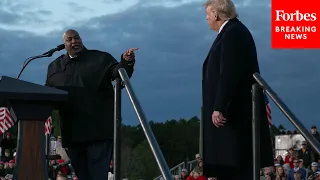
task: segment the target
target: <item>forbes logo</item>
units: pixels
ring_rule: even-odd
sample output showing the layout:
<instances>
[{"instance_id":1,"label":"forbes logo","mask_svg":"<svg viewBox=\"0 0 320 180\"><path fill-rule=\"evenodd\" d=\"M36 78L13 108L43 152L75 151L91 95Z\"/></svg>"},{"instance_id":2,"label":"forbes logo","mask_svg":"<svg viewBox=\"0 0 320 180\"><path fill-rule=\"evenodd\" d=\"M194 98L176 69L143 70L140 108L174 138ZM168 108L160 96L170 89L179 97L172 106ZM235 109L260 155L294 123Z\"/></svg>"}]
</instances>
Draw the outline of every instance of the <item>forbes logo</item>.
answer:
<instances>
[{"instance_id":1,"label":"forbes logo","mask_svg":"<svg viewBox=\"0 0 320 180\"><path fill-rule=\"evenodd\" d=\"M275 22L276 21L316 21L317 19L316 13L300 13L299 10L294 11L296 12L288 13L283 10L275 10L276 14Z\"/></svg>"}]
</instances>

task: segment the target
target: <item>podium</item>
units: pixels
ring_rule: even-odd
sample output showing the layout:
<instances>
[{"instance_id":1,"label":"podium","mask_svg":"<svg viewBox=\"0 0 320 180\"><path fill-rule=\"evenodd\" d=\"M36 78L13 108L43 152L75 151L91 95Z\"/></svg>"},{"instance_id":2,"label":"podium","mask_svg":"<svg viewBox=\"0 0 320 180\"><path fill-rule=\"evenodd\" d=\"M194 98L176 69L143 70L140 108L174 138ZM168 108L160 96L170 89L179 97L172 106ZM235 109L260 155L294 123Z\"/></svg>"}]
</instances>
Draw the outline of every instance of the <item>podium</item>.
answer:
<instances>
[{"instance_id":1,"label":"podium","mask_svg":"<svg viewBox=\"0 0 320 180\"><path fill-rule=\"evenodd\" d=\"M68 93L65 91L36 84L4 76L0 76L0 106L8 107L11 113L18 121L17 156L17 160L14 175L14 180L44 180L48 179L48 170L46 161L45 146L44 123L51 114L53 109L59 107L63 102L67 101Z\"/></svg>"}]
</instances>

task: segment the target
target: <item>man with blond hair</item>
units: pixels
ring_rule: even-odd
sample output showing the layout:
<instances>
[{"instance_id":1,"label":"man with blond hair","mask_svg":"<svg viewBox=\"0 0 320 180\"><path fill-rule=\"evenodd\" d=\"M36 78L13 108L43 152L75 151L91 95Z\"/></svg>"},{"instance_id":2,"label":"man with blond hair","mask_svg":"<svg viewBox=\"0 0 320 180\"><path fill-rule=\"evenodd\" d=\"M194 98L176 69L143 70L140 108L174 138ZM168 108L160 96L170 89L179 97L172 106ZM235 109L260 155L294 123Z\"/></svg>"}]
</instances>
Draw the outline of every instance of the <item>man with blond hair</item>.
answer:
<instances>
[{"instance_id":1,"label":"man with blond hair","mask_svg":"<svg viewBox=\"0 0 320 180\"><path fill-rule=\"evenodd\" d=\"M203 120L204 128L203 133L204 139L203 146L204 175L210 179L225 180L253 180L252 137L251 119L252 117L252 99L251 92L252 84L254 84L253 73L259 72L256 48L252 35L245 25L238 20L235 5L231 0L210 0L205 3L206 17L210 28L218 33L203 65L203 78L202 82L203 98ZM273 164L272 148L271 141L265 109L262 109L261 118L260 136L261 148L261 167L272 166ZM264 107L264 99L261 93L261 107Z\"/></svg>"}]
</instances>

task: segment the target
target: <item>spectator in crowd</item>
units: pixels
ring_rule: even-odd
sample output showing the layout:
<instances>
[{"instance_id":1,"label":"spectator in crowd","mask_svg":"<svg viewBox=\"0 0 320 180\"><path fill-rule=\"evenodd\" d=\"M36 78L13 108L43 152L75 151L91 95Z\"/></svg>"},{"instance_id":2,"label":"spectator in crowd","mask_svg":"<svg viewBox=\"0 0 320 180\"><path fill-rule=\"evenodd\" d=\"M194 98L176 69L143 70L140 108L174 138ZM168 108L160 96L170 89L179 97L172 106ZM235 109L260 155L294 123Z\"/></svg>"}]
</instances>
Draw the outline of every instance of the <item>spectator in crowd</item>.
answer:
<instances>
[{"instance_id":1,"label":"spectator in crowd","mask_svg":"<svg viewBox=\"0 0 320 180\"><path fill-rule=\"evenodd\" d=\"M202 160L201 156L199 155L201 154L196 154L195 157L196 161L198 162Z\"/></svg>"},{"instance_id":2,"label":"spectator in crowd","mask_svg":"<svg viewBox=\"0 0 320 180\"><path fill-rule=\"evenodd\" d=\"M10 160L8 163L8 166L5 172L5 174L13 174L14 170L14 164L15 164L14 160Z\"/></svg>"},{"instance_id":3,"label":"spectator in crowd","mask_svg":"<svg viewBox=\"0 0 320 180\"><path fill-rule=\"evenodd\" d=\"M62 174L67 175L68 173L67 167L65 163L64 159L59 159L58 161L57 159L58 166L59 164L59 169Z\"/></svg>"},{"instance_id":4,"label":"spectator in crowd","mask_svg":"<svg viewBox=\"0 0 320 180\"><path fill-rule=\"evenodd\" d=\"M316 126L312 126L311 128L311 132L314 137L320 142L320 135L318 131L317 132L317 127Z\"/></svg>"},{"instance_id":5,"label":"spectator in crowd","mask_svg":"<svg viewBox=\"0 0 320 180\"><path fill-rule=\"evenodd\" d=\"M303 160L303 164L305 168L309 168L310 165L314 160L313 154L307 145L306 141L303 141L302 144L302 148L298 150L298 159L302 159Z\"/></svg>"},{"instance_id":6,"label":"spectator in crowd","mask_svg":"<svg viewBox=\"0 0 320 180\"><path fill-rule=\"evenodd\" d=\"M56 147L57 148L58 148L62 147L62 140L61 136L57 136Z\"/></svg>"},{"instance_id":7,"label":"spectator in crowd","mask_svg":"<svg viewBox=\"0 0 320 180\"><path fill-rule=\"evenodd\" d=\"M189 180L206 180L208 179L204 176L200 175L200 172L195 169L196 170L191 171L193 172L189 174L191 175L186 179Z\"/></svg>"},{"instance_id":8,"label":"spectator in crowd","mask_svg":"<svg viewBox=\"0 0 320 180\"><path fill-rule=\"evenodd\" d=\"M295 159L294 153L294 149L293 148L289 148L288 153L285 157L285 161L284 162L285 164L289 164L290 168L294 168L294 163L293 163Z\"/></svg>"},{"instance_id":9,"label":"spectator in crowd","mask_svg":"<svg viewBox=\"0 0 320 180\"><path fill-rule=\"evenodd\" d=\"M71 178L76 177L76 176L73 171L71 164L66 164L63 159L58 159L60 160L51 160L49 163L49 171L48 169L49 174L49 178L53 180L57 178L58 178L59 175L65 176L69 176Z\"/></svg>"},{"instance_id":10,"label":"spectator in crowd","mask_svg":"<svg viewBox=\"0 0 320 180\"><path fill-rule=\"evenodd\" d=\"M284 163L284 161L281 155L280 156L279 154L275 160L275 164L278 164L282 166Z\"/></svg>"},{"instance_id":11,"label":"spectator in crowd","mask_svg":"<svg viewBox=\"0 0 320 180\"><path fill-rule=\"evenodd\" d=\"M305 167L304 164L303 159L299 159L299 168L304 168Z\"/></svg>"},{"instance_id":12,"label":"spectator in crowd","mask_svg":"<svg viewBox=\"0 0 320 180\"><path fill-rule=\"evenodd\" d=\"M288 176L289 170L291 169L289 164L284 164L283 167L284 170L287 176Z\"/></svg>"},{"instance_id":13,"label":"spectator in crowd","mask_svg":"<svg viewBox=\"0 0 320 180\"><path fill-rule=\"evenodd\" d=\"M264 170L264 175L266 178L270 178L268 177L272 178L274 175L274 169L271 167L265 167Z\"/></svg>"},{"instance_id":14,"label":"spectator in crowd","mask_svg":"<svg viewBox=\"0 0 320 180\"><path fill-rule=\"evenodd\" d=\"M276 169L275 178L275 180L287 180L287 176L283 167L282 166L278 166Z\"/></svg>"},{"instance_id":15,"label":"spectator in crowd","mask_svg":"<svg viewBox=\"0 0 320 180\"><path fill-rule=\"evenodd\" d=\"M316 162L312 162L311 166L311 170L308 172L308 180L313 180L315 176L317 171L318 171L318 163Z\"/></svg>"},{"instance_id":16,"label":"spectator in crowd","mask_svg":"<svg viewBox=\"0 0 320 180\"><path fill-rule=\"evenodd\" d=\"M203 174L203 161L201 160L199 161L198 162L198 163L194 170L200 174L201 177Z\"/></svg>"},{"instance_id":17,"label":"spectator in crowd","mask_svg":"<svg viewBox=\"0 0 320 180\"><path fill-rule=\"evenodd\" d=\"M57 180L67 180L67 177L65 175L59 174L56 179Z\"/></svg>"},{"instance_id":18,"label":"spectator in crowd","mask_svg":"<svg viewBox=\"0 0 320 180\"><path fill-rule=\"evenodd\" d=\"M320 142L320 135L318 131L317 132L317 127L316 126L312 126L311 128L311 132L314 137ZM318 160L316 159L320 158L319 154L317 153L313 150L313 154L315 159Z\"/></svg>"},{"instance_id":19,"label":"spectator in crowd","mask_svg":"<svg viewBox=\"0 0 320 180\"><path fill-rule=\"evenodd\" d=\"M181 172L181 180L186 180L188 176L188 172L187 169L182 169Z\"/></svg>"},{"instance_id":20,"label":"spectator in crowd","mask_svg":"<svg viewBox=\"0 0 320 180\"><path fill-rule=\"evenodd\" d=\"M175 175L174 178L174 180L181 180L180 176L179 175Z\"/></svg>"},{"instance_id":21,"label":"spectator in crowd","mask_svg":"<svg viewBox=\"0 0 320 180\"><path fill-rule=\"evenodd\" d=\"M263 176L263 169L260 169L260 176Z\"/></svg>"},{"instance_id":22,"label":"spectator in crowd","mask_svg":"<svg viewBox=\"0 0 320 180\"><path fill-rule=\"evenodd\" d=\"M299 160L296 160L295 158L294 163L294 168L289 170L288 179L289 180L297 180L295 179L300 177L302 180L306 180L307 173L305 169L299 168ZM298 174L300 175L297 175Z\"/></svg>"},{"instance_id":23,"label":"spectator in crowd","mask_svg":"<svg viewBox=\"0 0 320 180\"><path fill-rule=\"evenodd\" d=\"M5 175L4 162L1 161L0 164L0 177L3 178L4 178L6 174Z\"/></svg>"},{"instance_id":24,"label":"spectator in crowd","mask_svg":"<svg viewBox=\"0 0 320 180\"><path fill-rule=\"evenodd\" d=\"M314 179L315 180L320 180L320 171L316 172Z\"/></svg>"},{"instance_id":25,"label":"spectator in crowd","mask_svg":"<svg viewBox=\"0 0 320 180\"><path fill-rule=\"evenodd\" d=\"M309 169L307 169L311 166L308 166L308 168L305 168L304 162L303 159L299 159L299 167L300 169L304 169L306 172L306 176L301 178L307 179L307 175L309 171Z\"/></svg>"},{"instance_id":26,"label":"spectator in crowd","mask_svg":"<svg viewBox=\"0 0 320 180\"><path fill-rule=\"evenodd\" d=\"M305 180L305 178L303 178L302 173L298 171L296 172L294 172L294 180Z\"/></svg>"},{"instance_id":27,"label":"spectator in crowd","mask_svg":"<svg viewBox=\"0 0 320 180\"><path fill-rule=\"evenodd\" d=\"M4 138L1 142L1 147L2 151L8 149L10 152L11 153L14 148L15 150L15 143L13 139L11 138L11 134L10 132L6 132L5 134L6 138ZM3 153L2 156L4 155Z\"/></svg>"},{"instance_id":28,"label":"spectator in crowd","mask_svg":"<svg viewBox=\"0 0 320 180\"><path fill-rule=\"evenodd\" d=\"M192 165L188 168L190 168L189 171L192 172L198 165L201 160L202 162L202 158L198 152L195 156L195 162L191 164Z\"/></svg>"},{"instance_id":29,"label":"spectator in crowd","mask_svg":"<svg viewBox=\"0 0 320 180\"><path fill-rule=\"evenodd\" d=\"M9 162L4 162L0 161L0 179L3 180L8 180L12 178L14 170L15 163L14 160L10 160Z\"/></svg>"},{"instance_id":30,"label":"spectator in crowd","mask_svg":"<svg viewBox=\"0 0 320 180\"><path fill-rule=\"evenodd\" d=\"M14 158L11 156L11 152L10 149L5 149L4 156L1 157L1 161L6 162L4 163L8 162Z\"/></svg>"},{"instance_id":31,"label":"spectator in crowd","mask_svg":"<svg viewBox=\"0 0 320 180\"><path fill-rule=\"evenodd\" d=\"M67 164L70 163L70 160L65 150L62 146L58 146L58 148L56 145L56 154L61 156L61 159L65 161L64 162Z\"/></svg>"}]
</instances>

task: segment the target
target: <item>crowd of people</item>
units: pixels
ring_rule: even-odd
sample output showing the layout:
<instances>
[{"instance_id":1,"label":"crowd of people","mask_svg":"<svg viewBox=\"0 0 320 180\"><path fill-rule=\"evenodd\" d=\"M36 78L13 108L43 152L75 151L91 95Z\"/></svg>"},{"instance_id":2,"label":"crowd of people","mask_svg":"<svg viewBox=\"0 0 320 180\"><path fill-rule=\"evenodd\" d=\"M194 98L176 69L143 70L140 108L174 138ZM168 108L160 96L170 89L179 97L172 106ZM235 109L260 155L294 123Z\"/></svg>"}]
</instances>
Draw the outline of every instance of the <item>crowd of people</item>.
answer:
<instances>
[{"instance_id":1,"label":"crowd of people","mask_svg":"<svg viewBox=\"0 0 320 180\"><path fill-rule=\"evenodd\" d=\"M75 173L65 149L62 146L62 140L61 136L54 137L52 134L50 140L49 138L50 144L48 153L52 156L51 157L48 164L48 175L50 180L68 180L66 179L78 180L78 178Z\"/></svg>"},{"instance_id":2,"label":"crowd of people","mask_svg":"<svg viewBox=\"0 0 320 180\"><path fill-rule=\"evenodd\" d=\"M292 147L288 149L287 154L281 155L276 156L274 160L274 166L262 168L260 172L261 180L320 180L320 156L308 146L307 142L303 141L301 144L301 148L297 149L297 147ZM174 175L174 180L207 180L207 179L203 174L203 161L200 155L196 154L197 165L194 169L190 169L190 174L187 169L183 169L179 175ZM312 135L320 142L320 135L318 131L316 126L312 126L311 131ZM208 180L215 180L214 178ZM280 133L283 134L289 134L287 133Z\"/></svg>"},{"instance_id":3,"label":"crowd of people","mask_svg":"<svg viewBox=\"0 0 320 180\"><path fill-rule=\"evenodd\" d=\"M260 172L261 180L320 180L320 156L308 145L306 141L301 142L301 148L293 147L289 148L286 154L276 156L274 160L274 167L268 167L262 168ZM61 144L61 138L59 135L56 139L54 148L55 152L60 158L54 160L50 160L48 164L49 179L52 180L68 180L66 179L79 180L78 179L71 165L70 160ZM13 178L13 173L16 160L16 142L11 137L10 132L6 133L4 138L1 142L1 149L0 153L1 157L0 166L0 180L9 180ZM182 169L179 175L174 175L174 180L208 180L203 174L203 161L199 153L195 157L197 165L192 169ZM311 126L311 134L320 142L320 135L315 126ZM110 176L113 168L113 166L111 162L110 167ZM215 180L214 178L209 180Z\"/></svg>"},{"instance_id":4,"label":"crowd of people","mask_svg":"<svg viewBox=\"0 0 320 180\"><path fill-rule=\"evenodd\" d=\"M263 168L260 172L262 180L320 180L320 158L318 154L308 145L306 141L301 142L301 148L297 149L296 147L290 147L285 155L278 155L275 159L275 163L274 167L267 167ZM318 131L316 126L312 126L311 131L312 135L320 142L320 135Z\"/></svg>"},{"instance_id":5,"label":"crowd of people","mask_svg":"<svg viewBox=\"0 0 320 180\"><path fill-rule=\"evenodd\" d=\"M208 179L204 176L203 175L203 161L199 153L195 155L196 162L196 166L192 169L190 169L190 174L187 169L182 169L180 175L174 175L174 180L206 180Z\"/></svg>"},{"instance_id":6,"label":"crowd of people","mask_svg":"<svg viewBox=\"0 0 320 180\"><path fill-rule=\"evenodd\" d=\"M59 158L54 160L50 160L48 164L48 172L49 180L66 180L70 179L74 180L78 180L78 179L74 172L67 155L66 154L65 150L61 147L61 137L57 137L56 145L54 149ZM1 142L0 157L1 155L0 168L0 180L11 180L13 179L14 169L16 161L17 156L16 155L16 140L12 139L11 136L10 132L7 132Z\"/></svg>"},{"instance_id":7,"label":"crowd of people","mask_svg":"<svg viewBox=\"0 0 320 180\"><path fill-rule=\"evenodd\" d=\"M63 159L58 159L60 160L53 160L49 161L48 174L50 180L68 180L66 179L79 180L74 172L72 167L70 163L66 163Z\"/></svg>"},{"instance_id":8,"label":"crowd of people","mask_svg":"<svg viewBox=\"0 0 320 180\"><path fill-rule=\"evenodd\" d=\"M2 139L1 144L1 149L0 154L1 158L0 165L0 180L9 180L13 178L13 173L16 160L16 145L15 141L11 138L11 135L8 131L5 135L4 139Z\"/></svg>"}]
</instances>

